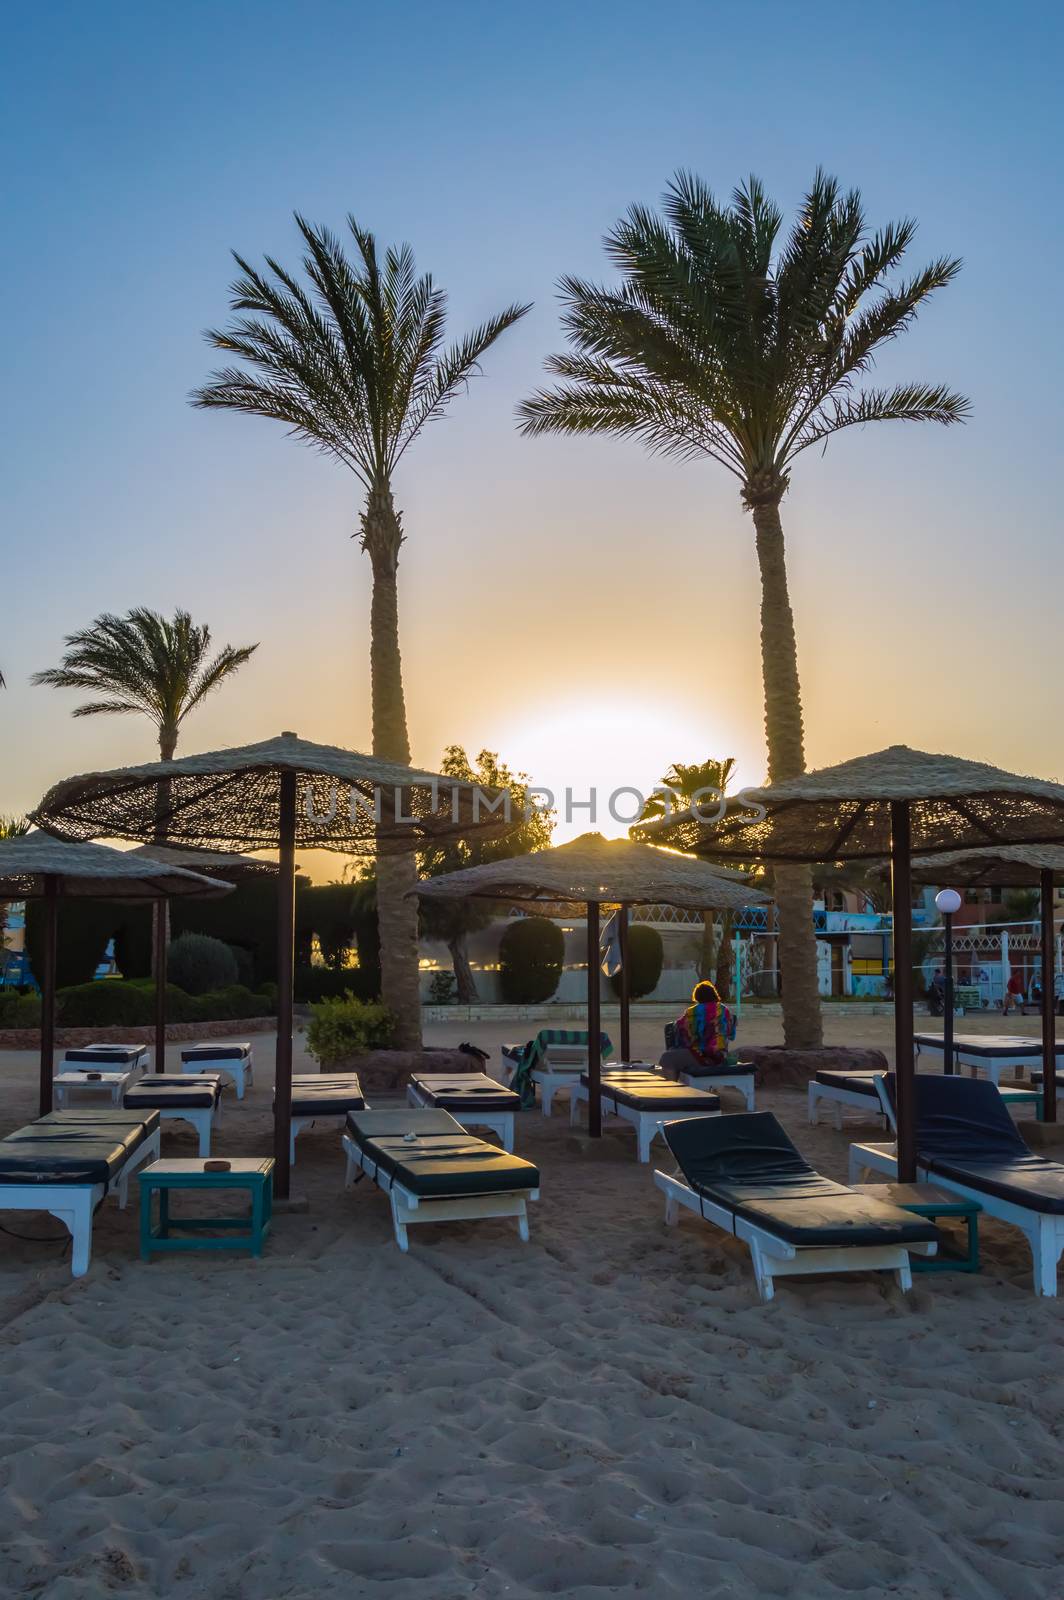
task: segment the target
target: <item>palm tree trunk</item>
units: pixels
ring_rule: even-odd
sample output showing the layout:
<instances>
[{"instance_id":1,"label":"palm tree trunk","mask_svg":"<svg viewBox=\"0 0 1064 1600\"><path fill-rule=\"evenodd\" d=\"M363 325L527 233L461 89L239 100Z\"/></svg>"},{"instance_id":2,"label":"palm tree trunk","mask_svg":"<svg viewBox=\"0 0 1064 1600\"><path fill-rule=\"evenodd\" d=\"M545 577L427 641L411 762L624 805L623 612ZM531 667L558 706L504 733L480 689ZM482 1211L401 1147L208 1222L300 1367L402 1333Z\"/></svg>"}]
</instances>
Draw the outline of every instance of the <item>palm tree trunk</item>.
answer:
<instances>
[{"instance_id":1,"label":"palm tree trunk","mask_svg":"<svg viewBox=\"0 0 1064 1600\"><path fill-rule=\"evenodd\" d=\"M716 969L716 944L715 915L714 911L705 911L703 915L703 928L701 948L697 970L699 979L712 980Z\"/></svg>"},{"instance_id":2,"label":"palm tree trunk","mask_svg":"<svg viewBox=\"0 0 1064 1600\"><path fill-rule=\"evenodd\" d=\"M761 635L769 782L800 776L805 770L803 726L794 621L788 591L783 530L779 513L780 493L764 494L748 484L745 497L753 515L762 587ZM823 1035L817 979L815 938L812 925L812 881L809 867L787 865L774 868L775 897L779 914L779 953L785 1045L790 1048L820 1048Z\"/></svg>"},{"instance_id":3,"label":"palm tree trunk","mask_svg":"<svg viewBox=\"0 0 1064 1600\"><path fill-rule=\"evenodd\" d=\"M456 1000L458 1004L471 1005L477 1004L480 998L468 953L468 936L464 929L447 942L452 961L452 967L456 981Z\"/></svg>"},{"instance_id":4,"label":"palm tree trunk","mask_svg":"<svg viewBox=\"0 0 1064 1600\"><path fill-rule=\"evenodd\" d=\"M362 520L362 544L370 556L373 573L371 609L371 675L373 754L389 760L409 765L410 749L406 718L398 624L397 566L403 535L388 483L371 490ZM416 883L416 865L412 854L377 858L377 902L381 952L382 1000L396 1018L395 1045L403 1049L419 1049L422 1043L419 980L418 913L416 897L411 893Z\"/></svg>"},{"instance_id":5,"label":"palm tree trunk","mask_svg":"<svg viewBox=\"0 0 1064 1600\"><path fill-rule=\"evenodd\" d=\"M732 992L734 960L733 940L734 936L734 918L732 913L725 912L722 918L716 964L716 986L723 1000L730 1004L733 998Z\"/></svg>"},{"instance_id":6,"label":"palm tree trunk","mask_svg":"<svg viewBox=\"0 0 1064 1600\"><path fill-rule=\"evenodd\" d=\"M157 985L160 981L165 985L167 953L171 935L171 922L169 900L164 900L161 919L153 916L152 925L152 976ZM171 786L170 780L164 780L158 784L157 801L157 813L153 842L165 844L167 837L166 814L170 806ZM158 734L160 759L166 761L173 759L178 741L178 730L176 726L164 723L159 725Z\"/></svg>"}]
</instances>

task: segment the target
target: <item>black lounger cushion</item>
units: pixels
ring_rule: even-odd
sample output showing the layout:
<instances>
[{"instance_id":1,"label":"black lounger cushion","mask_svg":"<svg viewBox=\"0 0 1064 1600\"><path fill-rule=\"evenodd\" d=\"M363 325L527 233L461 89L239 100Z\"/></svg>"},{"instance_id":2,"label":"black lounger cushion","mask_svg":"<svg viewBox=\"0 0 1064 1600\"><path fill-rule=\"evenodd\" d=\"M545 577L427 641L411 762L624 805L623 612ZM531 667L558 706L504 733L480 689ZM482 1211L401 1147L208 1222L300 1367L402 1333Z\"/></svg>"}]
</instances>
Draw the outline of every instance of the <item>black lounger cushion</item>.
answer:
<instances>
[{"instance_id":1,"label":"black lounger cushion","mask_svg":"<svg viewBox=\"0 0 1064 1600\"><path fill-rule=\"evenodd\" d=\"M997 1088L987 1080L932 1074L915 1074L917 1161L930 1172L965 1184L987 1194L1039 1212L1064 1213L1064 1165L1031 1153ZM891 1102L896 1104L896 1081L893 1073L886 1079Z\"/></svg>"},{"instance_id":2,"label":"black lounger cushion","mask_svg":"<svg viewBox=\"0 0 1064 1600\"><path fill-rule=\"evenodd\" d=\"M331 1075L323 1074L295 1075L292 1080L292 1114L301 1117L340 1115L348 1111L362 1110L365 1102L357 1073Z\"/></svg>"},{"instance_id":3,"label":"black lounger cushion","mask_svg":"<svg viewBox=\"0 0 1064 1600\"><path fill-rule=\"evenodd\" d=\"M674 1112L679 1115L686 1111L709 1112L720 1109L719 1098L711 1093L667 1079L650 1071L620 1071L603 1072L601 1079L601 1094L636 1110ZM580 1081L585 1087L589 1086L589 1073L583 1072Z\"/></svg>"},{"instance_id":4,"label":"black lounger cushion","mask_svg":"<svg viewBox=\"0 0 1064 1600\"><path fill-rule=\"evenodd\" d=\"M357 1146L389 1177L420 1198L444 1198L506 1192L539 1188L539 1173L535 1166L467 1133L446 1110L432 1108L399 1108L375 1111L355 1111L348 1114L347 1129Z\"/></svg>"},{"instance_id":5,"label":"black lounger cushion","mask_svg":"<svg viewBox=\"0 0 1064 1600\"><path fill-rule=\"evenodd\" d=\"M873 1079L881 1074L874 1069L863 1071L848 1071L823 1069L816 1072L816 1082L825 1086L866 1095L875 1100L879 1100Z\"/></svg>"},{"instance_id":6,"label":"black lounger cushion","mask_svg":"<svg viewBox=\"0 0 1064 1600\"><path fill-rule=\"evenodd\" d=\"M64 1064L72 1064L75 1071L84 1068L97 1069L104 1065L132 1067L145 1054L145 1046L109 1046L92 1049L72 1049L65 1051Z\"/></svg>"},{"instance_id":7,"label":"black lounger cushion","mask_svg":"<svg viewBox=\"0 0 1064 1600\"><path fill-rule=\"evenodd\" d=\"M435 1106L452 1111L471 1114L478 1110L513 1112L520 1108L520 1096L484 1074L470 1073L446 1077L442 1075L412 1076L413 1085Z\"/></svg>"},{"instance_id":8,"label":"black lounger cushion","mask_svg":"<svg viewBox=\"0 0 1064 1600\"><path fill-rule=\"evenodd\" d=\"M1023 1036L954 1034L954 1047L968 1055L990 1058L1010 1057L1020 1054L1042 1054L1041 1038ZM944 1040L941 1034L918 1033L914 1037L919 1044L944 1050ZM1064 1041L1057 1041L1056 1057L1064 1059Z\"/></svg>"},{"instance_id":9,"label":"black lounger cushion","mask_svg":"<svg viewBox=\"0 0 1064 1600\"><path fill-rule=\"evenodd\" d=\"M220 1101L223 1079L219 1074L187 1075L148 1075L127 1088L123 1096L123 1106L127 1109L141 1108L174 1109L184 1107L195 1109L216 1107Z\"/></svg>"},{"instance_id":10,"label":"black lounger cushion","mask_svg":"<svg viewBox=\"0 0 1064 1600\"><path fill-rule=\"evenodd\" d=\"M205 1043L181 1049L181 1061L212 1060L238 1060L247 1058L251 1053L250 1043L225 1043L219 1044Z\"/></svg>"},{"instance_id":11,"label":"black lounger cushion","mask_svg":"<svg viewBox=\"0 0 1064 1600\"><path fill-rule=\"evenodd\" d=\"M755 1064L749 1061L740 1061L715 1065L701 1063L693 1055L691 1064L683 1068L688 1077L707 1078L745 1074L753 1076L755 1072Z\"/></svg>"},{"instance_id":12,"label":"black lounger cushion","mask_svg":"<svg viewBox=\"0 0 1064 1600\"><path fill-rule=\"evenodd\" d=\"M934 1223L825 1179L807 1164L772 1113L752 1113L717 1119L694 1119L666 1124L664 1136L690 1187L702 1198L797 1247L820 1247L913 1244L936 1239Z\"/></svg>"},{"instance_id":13,"label":"black lounger cushion","mask_svg":"<svg viewBox=\"0 0 1064 1600\"><path fill-rule=\"evenodd\" d=\"M0 1184L108 1184L137 1148L159 1127L158 1111L150 1110L134 1115L122 1109L83 1109L55 1111L0 1139Z\"/></svg>"},{"instance_id":14,"label":"black lounger cushion","mask_svg":"<svg viewBox=\"0 0 1064 1600\"><path fill-rule=\"evenodd\" d=\"M1037 1087L1041 1087L1044 1079L1044 1072L1033 1070L1030 1073L1030 1082ZM1064 1075L1058 1072L1056 1075L1056 1085L1058 1092L1064 1091Z\"/></svg>"}]
</instances>

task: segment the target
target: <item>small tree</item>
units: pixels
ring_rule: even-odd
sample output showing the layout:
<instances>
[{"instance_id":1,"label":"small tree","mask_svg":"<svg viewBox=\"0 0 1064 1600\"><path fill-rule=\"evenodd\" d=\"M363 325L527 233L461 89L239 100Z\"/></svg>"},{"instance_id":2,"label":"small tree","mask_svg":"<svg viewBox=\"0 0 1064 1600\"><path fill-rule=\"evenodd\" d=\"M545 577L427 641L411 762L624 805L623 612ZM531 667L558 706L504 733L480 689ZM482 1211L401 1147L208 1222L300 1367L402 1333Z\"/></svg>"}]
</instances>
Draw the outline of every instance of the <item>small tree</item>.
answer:
<instances>
[{"instance_id":1,"label":"small tree","mask_svg":"<svg viewBox=\"0 0 1064 1600\"><path fill-rule=\"evenodd\" d=\"M445 750L440 773L483 788L508 792L512 816L526 818L522 825L505 838L481 842L476 840L435 845L419 854L421 876L429 877L549 848L554 822L554 810L528 807L528 774L512 772L496 753L482 749L474 767L462 746L452 745ZM468 935L487 926L499 914L480 902L468 901L422 900L421 905L421 929L424 936L445 941L451 954L458 1004L475 1004L479 998L468 954Z\"/></svg>"},{"instance_id":2,"label":"small tree","mask_svg":"<svg viewBox=\"0 0 1064 1600\"><path fill-rule=\"evenodd\" d=\"M664 945L660 934L656 929L643 924L636 924L629 929L628 942L628 991L630 999L637 1000L653 992L660 979L664 961ZM611 975L610 982L615 995L619 996L621 991L620 972Z\"/></svg>"},{"instance_id":3,"label":"small tree","mask_svg":"<svg viewBox=\"0 0 1064 1600\"><path fill-rule=\"evenodd\" d=\"M167 980L191 995L198 995L225 988L238 982L239 972L237 961L232 949L221 941L202 934L185 933L169 945L167 955Z\"/></svg>"},{"instance_id":4,"label":"small tree","mask_svg":"<svg viewBox=\"0 0 1064 1600\"><path fill-rule=\"evenodd\" d=\"M550 999L556 991L564 963L565 943L561 929L547 918L534 916L514 922L506 929L500 942L501 986L504 1001L511 1004L534 1004Z\"/></svg>"}]
</instances>

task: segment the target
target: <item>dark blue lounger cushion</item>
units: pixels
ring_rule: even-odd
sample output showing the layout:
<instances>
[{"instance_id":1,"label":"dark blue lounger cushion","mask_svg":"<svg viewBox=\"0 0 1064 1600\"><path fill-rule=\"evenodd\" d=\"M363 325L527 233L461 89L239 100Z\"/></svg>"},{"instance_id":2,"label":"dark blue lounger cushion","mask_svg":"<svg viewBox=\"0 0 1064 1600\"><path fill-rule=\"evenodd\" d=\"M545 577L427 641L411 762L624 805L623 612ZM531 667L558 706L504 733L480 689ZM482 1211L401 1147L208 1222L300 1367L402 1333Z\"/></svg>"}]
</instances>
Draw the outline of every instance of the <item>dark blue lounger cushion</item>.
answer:
<instances>
[{"instance_id":1,"label":"dark blue lounger cushion","mask_svg":"<svg viewBox=\"0 0 1064 1600\"><path fill-rule=\"evenodd\" d=\"M539 1188L539 1172L534 1165L470 1134L445 1110L430 1108L401 1108L349 1112L346 1129L358 1147L389 1177L420 1198L462 1197Z\"/></svg>"},{"instance_id":2,"label":"dark blue lounger cushion","mask_svg":"<svg viewBox=\"0 0 1064 1600\"><path fill-rule=\"evenodd\" d=\"M679 1115L685 1110L707 1113L721 1108L719 1098L710 1092L670 1080L647 1069L642 1071L603 1071L600 1082L602 1094L636 1110L674 1112ZM585 1087L589 1087L590 1079L588 1072L582 1072L580 1080Z\"/></svg>"},{"instance_id":3,"label":"dark blue lounger cushion","mask_svg":"<svg viewBox=\"0 0 1064 1600\"><path fill-rule=\"evenodd\" d=\"M917 1160L933 1175L937 1173L1001 1199L1038 1212L1064 1213L1064 1165L1030 1152L996 1087L987 1080L966 1078L959 1075L915 1074ZM888 1074L886 1082L892 1103L896 1105L896 1075Z\"/></svg>"},{"instance_id":4,"label":"dark blue lounger cushion","mask_svg":"<svg viewBox=\"0 0 1064 1600\"><path fill-rule=\"evenodd\" d=\"M816 1081L820 1084L868 1096L878 1101L878 1096L873 1079L879 1074L873 1069L858 1071L849 1071L822 1069L816 1072Z\"/></svg>"},{"instance_id":5,"label":"dark blue lounger cushion","mask_svg":"<svg viewBox=\"0 0 1064 1600\"><path fill-rule=\"evenodd\" d=\"M514 1112L520 1109L520 1097L484 1074L469 1073L460 1075L445 1081L425 1081L416 1074L412 1075L412 1082L429 1100L432 1106L467 1115L479 1110ZM428 1075L429 1079L442 1079L444 1075Z\"/></svg>"},{"instance_id":6,"label":"dark blue lounger cushion","mask_svg":"<svg viewBox=\"0 0 1064 1600\"><path fill-rule=\"evenodd\" d=\"M176 1109L182 1107L197 1109L216 1107L220 1100L223 1083L221 1074L184 1075L154 1074L141 1079L127 1088L123 1096L123 1106L128 1109L137 1108Z\"/></svg>"},{"instance_id":7,"label":"dark blue lounger cushion","mask_svg":"<svg viewBox=\"0 0 1064 1600\"><path fill-rule=\"evenodd\" d=\"M72 1064L75 1070L85 1067L98 1069L105 1065L132 1067L145 1053L145 1046L109 1046L105 1048L66 1050L63 1064Z\"/></svg>"},{"instance_id":8,"label":"dark blue lounger cushion","mask_svg":"<svg viewBox=\"0 0 1064 1600\"><path fill-rule=\"evenodd\" d=\"M251 1048L249 1043L226 1043L216 1044L206 1043L184 1048L181 1052L181 1061L214 1060L241 1060L250 1056Z\"/></svg>"},{"instance_id":9,"label":"dark blue lounger cushion","mask_svg":"<svg viewBox=\"0 0 1064 1600\"><path fill-rule=\"evenodd\" d=\"M0 1184L108 1184L145 1139L159 1128L158 1112L150 1109L135 1115L120 1109L83 1109L54 1111L0 1140Z\"/></svg>"},{"instance_id":10,"label":"dark blue lounger cushion","mask_svg":"<svg viewBox=\"0 0 1064 1600\"><path fill-rule=\"evenodd\" d=\"M688 1184L701 1198L797 1247L820 1247L912 1244L936 1239L934 1223L824 1178L805 1161L773 1114L765 1112L667 1123L664 1136Z\"/></svg>"},{"instance_id":11,"label":"dark blue lounger cushion","mask_svg":"<svg viewBox=\"0 0 1064 1600\"><path fill-rule=\"evenodd\" d=\"M339 1116L348 1111L363 1109L365 1103L357 1073L331 1075L323 1074L295 1075L292 1081L292 1112L293 1116L308 1117L334 1115Z\"/></svg>"}]
</instances>

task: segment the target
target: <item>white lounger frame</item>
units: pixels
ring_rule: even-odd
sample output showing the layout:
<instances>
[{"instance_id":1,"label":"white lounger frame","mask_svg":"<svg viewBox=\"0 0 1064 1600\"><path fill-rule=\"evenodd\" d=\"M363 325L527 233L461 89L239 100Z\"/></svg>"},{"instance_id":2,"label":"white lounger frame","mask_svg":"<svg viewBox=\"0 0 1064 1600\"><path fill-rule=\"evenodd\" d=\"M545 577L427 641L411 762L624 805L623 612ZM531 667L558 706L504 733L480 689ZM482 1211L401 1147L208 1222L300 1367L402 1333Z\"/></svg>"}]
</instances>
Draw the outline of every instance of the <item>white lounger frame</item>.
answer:
<instances>
[{"instance_id":1,"label":"white lounger frame","mask_svg":"<svg viewBox=\"0 0 1064 1600\"><path fill-rule=\"evenodd\" d=\"M223 1073L229 1076L234 1084L237 1098L243 1100L245 1092L245 1084L253 1082L253 1051L249 1049L248 1055L242 1059L232 1058L214 1058L202 1057L192 1060L180 1060L180 1070L182 1074L195 1075L208 1071Z\"/></svg>"},{"instance_id":2,"label":"white lounger frame","mask_svg":"<svg viewBox=\"0 0 1064 1600\"><path fill-rule=\"evenodd\" d=\"M460 1110L449 1106L444 1108L462 1126L468 1129L482 1127L497 1134L506 1153L513 1153L515 1138L514 1111L476 1109L474 1104L469 1110ZM407 1102L412 1107L433 1108L435 1103L428 1093L411 1082L407 1086Z\"/></svg>"},{"instance_id":3,"label":"white lounger frame","mask_svg":"<svg viewBox=\"0 0 1064 1600\"><path fill-rule=\"evenodd\" d=\"M769 1302L774 1296L774 1279L783 1276L864 1271L891 1271L901 1291L908 1291L912 1285L909 1254L934 1255L938 1247L934 1241L903 1245L812 1247L794 1246L763 1228L736 1217L729 1211L701 1198L682 1178L655 1170L654 1183L666 1195L665 1222L671 1227L679 1221L679 1207L685 1207L746 1244L749 1250L761 1302Z\"/></svg>"},{"instance_id":4,"label":"white lounger frame","mask_svg":"<svg viewBox=\"0 0 1064 1600\"><path fill-rule=\"evenodd\" d=\"M715 1092L718 1087L733 1087L744 1095L747 1112L755 1111L755 1075L753 1071L743 1072L737 1070L733 1072L726 1068L722 1071L714 1071L708 1074L681 1073L679 1081L690 1087L705 1089L709 1092Z\"/></svg>"},{"instance_id":5,"label":"white lounger frame","mask_svg":"<svg viewBox=\"0 0 1064 1600\"><path fill-rule=\"evenodd\" d=\"M104 1054L108 1051L116 1049L131 1048L138 1052L137 1059L126 1069L132 1072L146 1073L149 1067L149 1051L146 1045L133 1044L129 1046L102 1043L78 1047L84 1052L88 1052ZM97 1070L86 1063L69 1060L71 1050L67 1049L59 1070ZM112 1068L117 1064L112 1063Z\"/></svg>"},{"instance_id":6,"label":"white lounger frame","mask_svg":"<svg viewBox=\"0 0 1064 1600\"><path fill-rule=\"evenodd\" d=\"M360 1168L389 1197L396 1241L401 1251L406 1252L409 1246L407 1229L410 1225L455 1220L473 1220L489 1217L517 1217L520 1240L527 1242L530 1238L526 1201L539 1199L539 1188L477 1195L431 1198L418 1197L390 1178L356 1143L350 1135L344 1134L342 1142L346 1153L345 1187L350 1189Z\"/></svg>"},{"instance_id":7,"label":"white lounger frame","mask_svg":"<svg viewBox=\"0 0 1064 1600\"><path fill-rule=\"evenodd\" d=\"M64 1225L73 1238L72 1276L78 1278L86 1273L90 1264L93 1215L106 1194L117 1194L120 1208L127 1208L129 1179L138 1167L160 1157L160 1130L156 1129L130 1156L108 1185L70 1184L39 1182L20 1184L0 1184L0 1211L48 1212Z\"/></svg>"},{"instance_id":8,"label":"white lounger frame","mask_svg":"<svg viewBox=\"0 0 1064 1600\"><path fill-rule=\"evenodd\" d=\"M162 1121L182 1121L188 1123L196 1130L198 1138L198 1157L203 1158L209 1157L215 1108L211 1107L155 1107ZM131 1114L135 1116L139 1110L147 1108L129 1107Z\"/></svg>"},{"instance_id":9,"label":"white lounger frame","mask_svg":"<svg viewBox=\"0 0 1064 1600\"><path fill-rule=\"evenodd\" d=\"M976 1202L980 1205L984 1214L1020 1229L1026 1237L1031 1248L1035 1294L1046 1297L1056 1297L1058 1266L1064 1248L1064 1215L1039 1212L995 1196L917 1164L917 1179ZM850 1145L849 1162L850 1182L860 1182L868 1172L877 1172L895 1180L897 1176L896 1146L855 1144Z\"/></svg>"},{"instance_id":10,"label":"white lounger frame","mask_svg":"<svg viewBox=\"0 0 1064 1600\"><path fill-rule=\"evenodd\" d=\"M720 1116L720 1109L703 1111L679 1107L643 1110L625 1104L610 1094L607 1077L602 1079L600 1093L603 1115L612 1114L636 1128L638 1161L649 1164L651 1143L663 1131L664 1125L671 1121ZM580 1117L580 1106L589 1102L589 1088L577 1080L570 1093L570 1124L576 1126Z\"/></svg>"},{"instance_id":11,"label":"white lounger frame","mask_svg":"<svg viewBox=\"0 0 1064 1600\"><path fill-rule=\"evenodd\" d=\"M66 1109L69 1105L70 1092L74 1090L84 1096L106 1096L112 1106L120 1107L126 1090L132 1083L140 1080L144 1075L141 1070L107 1072L103 1067L96 1069L83 1064L74 1063L69 1069L62 1071L53 1078L53 1101L56 1109ZM100 1073L98 1077L88 1078L89 1072Z\"/></svg>"},{"instance_id":12,"label":"white lounger frame","mask_svg":"<svg viewBox=\"0 0 1064 1600\"><path fill-rule=\"evenodd\" d=\"M881 1120L887 1127L887 1120L878 1100L873 1083L873 1093L865 1094L819 1083L813 1078L808 1083L808 1120L811 1125L818 1125L818 1102L823 1099L834 1103L833 1119L835 1128L841 1131L843 1126L842 1107L846 1105L863 1110L874 1118Z\"/></svg>"}]
</instances>

